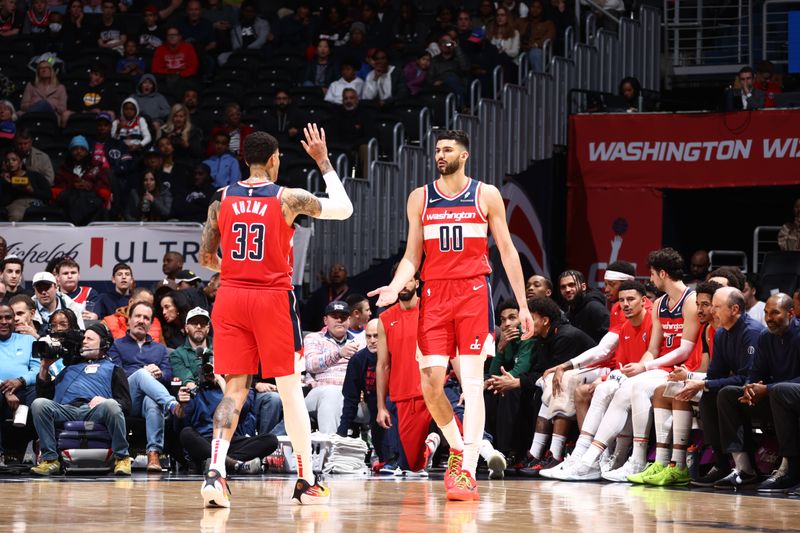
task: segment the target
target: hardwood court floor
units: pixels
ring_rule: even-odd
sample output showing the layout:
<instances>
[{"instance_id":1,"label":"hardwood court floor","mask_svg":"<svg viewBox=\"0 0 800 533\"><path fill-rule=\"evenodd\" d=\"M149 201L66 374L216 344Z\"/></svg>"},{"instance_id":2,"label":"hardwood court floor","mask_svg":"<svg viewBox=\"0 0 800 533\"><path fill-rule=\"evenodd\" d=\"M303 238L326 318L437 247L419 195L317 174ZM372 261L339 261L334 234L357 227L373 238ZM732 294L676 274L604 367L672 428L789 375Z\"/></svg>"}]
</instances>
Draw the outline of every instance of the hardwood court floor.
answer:
<instances>
[{"instance_id":1,"label":"hardwood court floor","mask_svg":"<svg viewBox=\"0 0 800 533\"><path fill-rule=\"evenodd\" d=\"M567 531L581 533L621 532L630 533L739 532L800 532L800 499L768 498L744 494L731 494L592 483L581 484L535 480L480 481L482 492L480 503L445 502L441 480L348 479L338 478L328 480L334 497L330 506L296 507L289 501L293 479L270 477L233 480L233 508L229 510L204 510L199 495L200 478L187 476L156 478L136 475L128 479L63 479L26 480L7 478L0 482L0 532L36 532L40 531L97 533L200 531L210 533L249 531L315 533L400 532L501 532L510 533Z\"/></svg>"}]
</instances>

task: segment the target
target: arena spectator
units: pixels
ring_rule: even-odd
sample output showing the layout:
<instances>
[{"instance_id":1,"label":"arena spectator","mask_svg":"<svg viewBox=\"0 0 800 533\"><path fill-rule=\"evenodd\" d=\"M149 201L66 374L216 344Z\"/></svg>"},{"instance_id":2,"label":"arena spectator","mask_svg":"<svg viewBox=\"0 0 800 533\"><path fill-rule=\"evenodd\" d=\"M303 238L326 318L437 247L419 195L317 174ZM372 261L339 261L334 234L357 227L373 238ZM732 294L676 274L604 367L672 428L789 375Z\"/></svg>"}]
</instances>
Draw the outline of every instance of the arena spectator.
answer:
<instances>
[{"instance_id":1,"label":"arena spectator","mask_svg":"<svg viewBox=\"0 0 800 533\"><path fill-rule=\"evenodd\" d=\"M131 397L127 380L123 371L105 357L112 340L108 330L100 323L89 327L84 335L81 356L87 360L66 366L52 382L48 370L54 360L44 359L37 373L35 384L37 398L31 406L31 413L40 441L42 461L31 469L34 474L50 475L59 473L61 468L57 447L55 423L77 420L88 420L102 423L111 435L111 445L115 459L114 474L127 476L131 474L131 460L128 449L125 415L131 412Z\"/></svg>"},{"instance_id":2,"label":"arena spectator","mask_svg":"<svg viewBox=\"0 0 800 533\"><path fill-rule=\"evenodd\" d=\"M495 10L495 3L491 0L481 0L478 5L477 12L477 16L474 25L478 27L486 27L494 20Z\"/></svg>"},{"instance_id":3,"label":"arena spectator","mask_svg":"<svg viewBox=\"0 0 800 533\"><path fill-rule=\"evenodd\" d=\"M305 399L307 410L316 417L319 429L322 433L333 434L338 430L343 404L342 386L344 382L349 360L361 348L353 336L348 331L350 310L344 301L334 301L326 307L323 320L326 328L325 332L312 333L306 336L304 342L304 349L306 368L312 387Z\"/></svg>"},{"instance_id":4,"label":"arena spectator","mask_svg":"<svg viewBox=\"0 0 800 533\"><path fill-rule=\"evenodd\" d=\"M363 90L364 81L356 76L360 64L354 59L347 58L341 61L340 67L341 77L337 80L331 83L325 95L325 101L329 102L333 104L342 105L343 94L345 89L353 89L359 96Z\"/></svg>"},{"instance_id":5,"label":"arena spectator","mask_svg":"<svg viewBox=\"0 0 800 533\"><path fill-rule=\"evenodd\" d=\"M22 156L25 168L32 172L37 172L45 177L50 185L54 185L54 178L55 174L51 160L47 154L33 146L33 137L30 131L26 129L17 131L14 141L14 146L17 152Z\"/></svg>"},{"instance_id":6,"label":"arena spectator","mask_svg":"<svg viewBox=\"0 0 800 533\"><path fill-rule=\"evenodd\" d=\"M202 364L202 353L213 353L213 343L210 334L210 315L204 308L196 307L188 312L185 328L186 332L186 340L184 344L171 352L169 357L174 376L181 380L181 386L191 390L203 383Z\"/></svg>"},{"instance_id":7,"label":"arena spectator","mask_svg":"<svg viewBox=\"0 0 800 533\"><path fill-rule=\"evenodd\" d=\"M131 291L135 285L131 267L125 263L117 263L113 268L111 280L114 286L113 291L102 294L97 305L97 314L101 317L106 317L115 313L118 308L127 308L131 297Z\"/></svg>"},{"instance_id":8,"label":"arena spectator","mask_svg":"<svg viewBox=\"0 0 800 533\"><path fill-rule=\"evenodd\" d=\"M129 310L132 305L140 301L152 306L154 302L154 297L152 292L145 287L137 287L132 290L128 305L117 308L116 312L112 315L104 316L103 321L109 329L114 339L118 339L123 337L127 334L129 321ZM161 324L158 318L153 318L148 333L154 341L163 344L163 337Z\"/></svg>"},{"instance_id":9,"label":"arena spectator","mask_svg":"<svg viewBox=\"0 0 800 533\"><path fill-rule=\"evenodd\" d=\"M393 24L392 33L393 40L391 47L396 53L404 54L417 48L420 42L428 32L426 25L418 17L416 6L411 1L403 1L400 5L398 18L396 17Z\"/></svg>"},{"instance_id":10,"label":"arena spectator","mask_svg":"<svg viewBox=\"0 0 800 533\"><path fill-rule=\"evenodd\" d=\"M792 318L792 302L787 295L780 293L769 298L766 305L767 331L762 332L758 340L758 356L748 358L750 368L746 385L726 385L717 393L717 408L719 419L721 451L732 454L734 469L722 473L713 485L715 489L735 489L755 483L758 478L750 454L756 451L751 424L754 419L780 426L785 422L773 416L770 395L781 393L781 387L776 388L778 384L797 380L800 376L800 323Z\"/></svg>"},{"instance_id":11,"label":"arena spectator","mask_svg":"<svg viewBox=\"0 0 800 533\"><path fill-rule=\"evenodd\" d=\"M83 49L94 47L93 33L91 25L86 18L83 8L83 0L70 0L67 5L66 13L61 34L61 46L64 56L69 59L78 56Z\"/></svg>"},{"instance_id":12,"label":"arena spectator","mask_svg":"<svg viewBox=\"0 0 800 533\"><path fill-rule=\"evenodd\" d=\"M202 3L198 0L189 0L186 4L186 10L185 15L178 24L178 28L185 42L193 45L198 55L201 56L215 52L218 45L215 32L212 23L203 16Z\"/></svg>"},{"instance_id":13,"label":"arena spectator","mask_svg":"<svg viewBox=\"0 0 800 533\"><path fill-rule=\"evenodd\" d=\"M53 54L47 53L32 60L28 67L35 71L34 81L28 82L23 93L19 114L30 112L54 112L59 124L63 125L68 117L67 110L68 97L64 85L59 82L55 69L62 62Z\"/></svg>"},{"instance_id":14,"label":"arena spectator","mask_svg":"<svg viewBox=\"0 0 800 533\"><path fill-rule=\"evenodd\" d=\"M101 4L101 15L99 23L95 29L96 45L101 48L112 50L121 55L124 53L124 46L127 39L123 26L117 19L117 4L112 0L103 0Z\"/></svg>"},{"instance_id":15,"label":"arena spectator","mask_svg":"<svg viewBox=\"0 0 800 533\"><path fill-rule=\"evenodd\" d=\"M185 341L185 337L183 329L185 312L179 306L177 300L176 291L170 291L163 295L157 303L159 311L158 317L162 324L163 335L166 346L170 348L175 349L183 345Z\"/></svg>"},{"instance_id":16,"label":"arena spectator","mask_svg":"<svg viewBox=\"0 0 800 533\"><path fill-rule=\"evenodd\" d=\"M441 53L433 57L431 67L428 73L428 81L431 86L438 89L446 89L456 94L460 105L464 103L466 92L466 77L469 71L469 61L456 42L450 35L443 35L438 42Z\"/></svg>"},{"instance_id":17,"label":"arena spectator","mask_svg":"<svg viewBox=\"0 0 800 533\"><path fill-rule=\"evenodd\" d=\"M34 340L32 336L15 332L15 321L13 309L6 303L0 303L0 419L5 420L13 417L14 413L20 405L31 406L36 394L35 385L36 376L39 371L41 361L31 356L31 347ZM4 464L3 456L4 452L2 436L2 424L0 424L0 463Z\"/></svg>"},{"instance_id":18,"label":"arena spectator","mask_svg":"<svg viewBox=\"0 0 800 533\"><path fill-rule=\"evenodd\" d=\"M796 251L800 250L800 198L797 198L793 205L793 209L794 219L790 222L783 224L780 229L778 235L778 244L781 251Z\"/></svg>"},{"instance_id":19,"label":"arena spectator","mask_svg":"<svg viewBox=\"0 0 800 533\"><path fill-rule=\"evenodd\" d=\"M52 314L57 310L68 309L74 313L77 320L77 325L79 329L84 329L84 321L82 317L83 305L75 303L70 297L58 291L56 279L52 273L48 272L40 272L34 275L32 283L34 290L33 300L36 307L37 322L48 323Z\"/></svg>"},{"instance_id":20,"label":"arena spectator","mask_svg":"<svg viewBox=\"0 0 800 533\"><path fill-rule=\"evenodd\" d=\"M388 56L385 50L381 49L375 49L370 56L373 68L366 77L362 90L361 97L364 100L372 100L377 102L380 107L384 107L385 105L394 101L405 97L407 93L407 88L403 79L403 74L401 70L393 65L389 65Z\"/></svg>"},{"instance_id":21,"label":"arena spectator","mask_svg":"<svg viewBox=\"0 0 800 533\"><path fill-rule=\"evenodd\" d=\"M176 276L183 270L185 259L181 253L174 251L167 251L162 258L162 272L166 277L154 286L154 291L163 286L166 286L173 290L177 290Z\"/></svg>"},{"instance_id":22,"label":"arena spectator","mask_svg":"<svg viewBox=\"0 0 800 533\"><path fill-rule=\"evenodd\" d=\"M157 149L154 156L147 162L147 157L151 152L146 153L146 163L151 164L147 168L152 171L163 184L169 184L171 189L178 191L182 190L185 186L189 175L189 163L195 159L184 153L179 160L176 160L176 149L173 141L173 137L167 136L163 136L157 140ZM199 130L192 125L189 136L191 143L199 142L195 137ZM187 132L185 125L182 132Z\"/></svg>"},{"instance_id":23,"label":"arena spectator","mask_svg":"<svg viewBox=\"0 0 800 533\"><path fill-rule=\"evenodd\" d=\"M166 42L154 50L151 68L152 74L171 77L168 84L171 88L176 86L176 78L192 78L198 74L199 63L197 55L193 46L183 41L180 31L175 25L166 28Z\"/></svg>"},{"instance_id":24,"label":"arena spectator","mask_svg":"<svg viewBox=\"0 0 800 533\"><path fill-rule=\"evenodd\" d=\"M107 73L106 66L101 63L96 63L89 68L88 79L76 92L70 94L70 110L66 112L68 117L72 112L85 113L91 112L98 113L104 110L114 116L117 105L114 99L114 95L106 79Z\"/></svg>"},{"instance_id":25,"label":"arena spectator","mask_svg":"<svg viewBox=\"0 0 800 533\"><path fill-rule=\"evenodd\" d=\"M173 200L170 188L163 183L158 181L157 175L151 172L145 172L141 182L138 186L131 189L125 211L125 219L129 221L162 221L169 219Z\"/></svg>"},{"instance_id":26,"label":"arena spectator","mask_svg":"<svg viewBox=\"0 0 800 533\"><path fill-rule=\"evenodd\" d=\"M574 5L566 0L550 0L550 4L548 10L552 19L556 26L556 40L554 52L559 54L563 53L563 39L564 33L568 27L574 27L575 19Z\"/></svg>"},{"instance_id":27,"label":"arena spectator","mask_svg":"<svg viewBox=\"0 0 800 533\"><path fill-rule=\"evenodd\" d=\"M230 33L231 41L231 48L232 52L227 52L219 55L219 64L224 65L232 54L239 50L259 50L263 49L271 35L269 22L259 16L254 2L247 0L241 5L239 19Z\"/></svg>"},{"instance_id":28,"label":"arena spectator","mask_svg":"<svg viewBox=\"0 0 800 533\"><path fill-rule=\"evenodd\" d=\"M608 330L609 324L609 312L606 306L605 297L596 289L587 289L585 279L582 273L573 270L569 270L562 273L559 277L559 287L562 300L564 302L566 315L569 323L586 333L598 343Z\"/></svg>"},{"instance_id":29,"label":"arena spectator","mask_svg":"<svg viewBox=\"0 0 800 533\"><path fill-rule=\"evenodd\" d=\"M317 31L316 39L328 39L337 53L340 47L345 44L348 38L349 23L350 19L348 15L344 13L341 7L337 5L331 5L323 9L320 26Z\"/></svg>"},{"instance_id":30,"label":"arena spectator","mask_svg":"<svg viewBox=\"0 0 800 533\"><path fill-rule=\"evenodd\" d=\"M116 66L116 73L129 76L137 80L146 72L146 64L144 59L139 53L139 46L135 39L130 39L125 42L123 57L118 60Z\"/></svg>"},{"instance_id":31,"label":"arena spectator","mask_svg":"<svg viewBox=\"0 0 800 533\"><path fill-rule=\"evenodd\" d=\"M523 50L526 50L528 60L532 70L535 72L544 72L544 62L543 50L544 44L547 40L551 40L551 45L555 45L556 37L556 25L548 18L542 1L540 0L533 0L530 4L530 9L527 18L521 20L524 27L522 41Z\"/></svg>"},{"instance_id":32,"label":"arena spectator","mask_svg":"<svg viewBox=\"0 0 800 533\"><path fill-rule=\"evenodd\" d=\"M16 134L16 121L18 117L13 103L7 100L0 100L0 149L10 145Z\"/></svg>"},{"instance_id":33,"label":"arena spectator","mask_svg":"<svg viewBox=\"0 0 800 533\"><path fill-rule=\"evenodd\" d=\"M55 269L55 276L59 291L70 298L77 304L83 306L81 315L84 320L97 320L98 316L95 311L100 295L98 291L91 287L86 285L84 286L80 285L80 265L68 256L59 261Z\"/></svg>"},{"instance_id":34,"label":"arena spectator","mask_svg":"<svg viewBox=\"0 0 800 533\"><path fill-rule=\"evenodd\" d=\"M321 87L324 93L328 88L340 74L340 67L337 61L332 56L332 45L330 40L323 38L318 41L315 50L315 54L306 66L303 85Z\"/></svg>"},{"instance_id":35,"label":"arena spectator","mask_svg":"<svg viewBox=\"0 0 800 533\"><path fill-rule=\"evenodd\" d=\"M366 343L365 332L366 325L370 320L372 316L372 312L369 301L363 294L353 293L346 298L345 300L350 310L350 320L348 330L357 340L361 346Z\"/></svg>"},{"instance_id":36,"label":"arena spectator","mask_svg":"<svg viewBox=\"0 0 800 533\"><path fill-rule=\"evenodd\" d=\"M24 267L24 263L19 257L7 254L2 263L2 272L0 272L0 282L5 288L5 294L0 302L6 303L14 296L18 294L24 294L32 296L32 293L24 288L24 280L23 275Z\"/></svg>"},{"instance_id":37,"label":"arena spectator","mask_svg":"<svg viewBox=\"0 0 800 533\"><path fill-rule=\"evenodd\" d=\"M1 235L0 238L0 264L5 258L8 250L8 246L6 240Z\"/></svg>"},{"instance_id":38,"label":"arena spectator","mask_svg":"<svg viewBox=\"0 0 800 533\"><path fill-rule=\"evenodd\" d=\"M28 9L25 14L25 19L23 25L22 34L35 36L39 37L44 36L49 33L49 27L51 20L51 13L47 4L47 0L32 0L28 5Z\"/></svg>"},{"instance_id":39,"label":"arena spectator","mask_svg":"<svg viewBox=\"0 0 800 533\"><path fill-rule=\"evenodd\" d=\"M440 4L437 8L432 22L431 33L436 34L446 33L455 25L455 16L453 7L448 4Z\"/></svg>"},{"instance_id":40,"label":"arena spectator","mask_svg":"<svg viewBox=\"0 0 800 533\"><path fill-rule=\"evenodd\" d=\"M376 368L377 360L378 328L378 319L370 320L363 332L365 347L353 355L348 362L342 390L343 400L343 405L341 417L337 432L340 436L348 437L351 426L357 422L369 422L373 446L377 450L382 448L384 430L377 424Z\"/></svg>"},{"instance_id":41,"label":"arena spectator","mask_svg":"<svg viewBox=\"0 0 800 533\"><path fill-rule=\"evenodd\" d=\"M125 185L127 177L133 165L134 160L127 145L118 139L113 138L111 134L114 120L109 113L103 112L97 114L96 123L96 136L90 144L93 158L101 164L103 168L111 172L113 176L112 184ZM119 190L125 188L120 186Z\"/></svg>"},{"instance_id":42,"label":"arena spectator","mask_svg":"<svg viewBox=\"0 0 800 533\"><path fill-rule=\"evenodd\" d=\"M156 343L148 333L153 317L153 308L144 302L137 302L131 305L129 312L129 329L125 337L115 340L108 354L113 362L124 370L127 377L131 396L131 414L135 416L143 416L146 421L148 472L161 472L160 454L164 448L164 415L170 413L177 416L181 414L182 408L175 398L170 395L166 387L170 385L172 373L167 350L162 344Z\"/></svg>"},{"instance_id":43,"label":"arena spectator","mask_svg":"<svg viewBox=\"0 0 800 533\"><path fill-rule=\"evenodd\" d=\"M84 225L103 216L104 206L111 194L108 174L101 164L94 160L89 152L88 141L81 134L71 140L69 146L69 154L58 170L55 180L55 186L59 191L55 201L65 212L67 219L75 225Z\"/></svg>"},{"instance_id":44,"label":"arena spectator","mask_svg":"<svg viewBox=\"0 0 800 533\"><path fill-rule=\"evenodd\" d=\"M411 96L415 96L421 92L428 84L427 79L431 64L431 54L427 51L422 51L414 61L409 61L404 68L403 73L406 86Z\"/></svg>"},{"instance_id":45,"label":"arena spectator","mask_svg":"<svg viewBox=\"0 0 800 533\"><path fill-rule=\"evenodd\" d=\"M138 41L141 48L148 51L152 52L162 45L166 38L164 30L159 23L157 6L152 5L146 5L142 14L143 20L138 32Z\"/></svg>"},{"instance_id":46,"label":"arena spectator","mask_svg":"<svg viewBox=\"0 0 800 533\"><path fill-rule=\"evenodd\" d=\"M129 97L124 100L121 106L119 118L115 120L112 125L111 136L115 139L122 141L127 147L129 151L135 154L140 152L148 147L152 140L147 120L141 114L138 102L135 97Z\"/></svg>"},{"instance_id":47,"label":"arena spectator","mask_svg":"<svg viewBox=\"0 0 800 533\"><path fill-rule=\"evenodd\" d=\"M152 74L145 74L136 86L136 94L134 97L139 105L139 111L146 117L147 117L156 129L160 128L169 115L170 110L169 103L164 95L158 92L158 83Z\"/></svg>"},{"instance_id":48,"label":"arena spectator","mask_svg":"<svg viewBox=\"0 0 800 533\"><path fill-rule=\"evenodd\" d=\"M238 160L230 153L229 148L230 138L229 134L223 131L219 131L212 136L213 150L213 154L203 162L210 170L213 181L213 186L219 188L228 185L236 184L241 178L241 173Z\"/></svg>"},{"instance_id":49,"label":"arena spectator","mask_svg":"<svg viewBox=\"0 0 800 533\"><path fill-rule=\"evenodd\" d=\"M16 0L3 0L0 3L0 37L2 41L6 41L20 34L22 30L24 18L23 14L17 10Z\"/></svg>"},{"instance_id":50,"label":"arena spectator","mask_svg":"<svg viewBox=\"0 0 800 533\"><path fill-rule=\"evenodd\" d=\"M262 120L262 124L265 130L272 132L280 140L296 140L303 126L303 117L297 112L292 104L292 98L286 89L278 89L275 93L273 100L273 105L269 110L268 115Z\"/></svg>"},{"instance_id":51,"label":"arena spectator","mask_svg":"<svg viewBox=\"0 0 800 533\"><path fill-rule=\"evenodd\" d=\"M756 74L753 86L765 94L764 108L774 108L776 105L774 97L775 94L781 94L783 91L780 83L776 81L775 70L773 63L767 60L761 60L756 67Z\"/></svg>"},{"instance_id":52,"label":"arena spectator","mask_svg":"<svg viewBox=\"0 0 800 533\"><path fill-rule=\"evenodd\" d=\"M176 190L173 196L172 217L182 221L199 222L206 222L208 206L217 190L211 182L210 168L206 165L202 163L194 166L189 187L184 190Z\"/></svg>"},{"instance_id":53,"label":"arena spectator","mask_svg":"<svg viewBox=\"0 0 800 533\"><path fill-rule=\"evenodd\" d=\"M760 288L759 276L753 272L746 275L746 281L742 292L744 296L747 314L758 323L765 325L765 303L758 300L757 296L759 292Z\"/></svg>"},{"instance_id":54,"label":"arena spectator","mask_svg":"<svg viewBox=\"0 0 800 533\"><path fill-rule=\"evenodd\" d=\"M723 286L733 287L739 289L740 291L744 289L746 278L739 268L734 266L722 266L710 272L707 276L707 280L716 282Z\"/></svg>"},{"instance_id":55,"label":"arena spectator","mask_svg":"<svg viewBox=\"0 0 800 533\"><path fill-rule=\"evenodd\" d=\"M702 249L694 252L691 256L689 263L689 272L684 280L687 286L694 287L697 283L705 281L709 271L710 265L710 259L707 251Z\"/></svg>"},{"instance_id":56,"label":"arena spectator","mask_svg":"<svg viewBox=\"0 0 800 533\"><path fill-rule=\"evenodd\" d=\"M739 71L734 86L726 91L726 111L752 110L764 108L765 96L763 91L754 87L754 71L750 66L744 66Z\"/></svg>"},{"instance_id":57,"label":"arena spectator","mask_svg":"<svg viewBox=\"0 0 800 533\"><path fill-rule=\"evenodd\" d=\"M236 102L231 102L226 105L224 111L224 123L221 125L217 125L211 130L210 138L220 131L228 134L230 138L229 147L229 151L234 154L241 160L243 156L243 150L244 142L249 135L253 132L253 127L242 122L242 114L241 107Z\"/></svg>"},{"instance_id":58,"label":"arena spectator","mask_svg":"<svg viewBox=\"0 0 800 533\"><path fill-rule=\"evenodd\" d=\"M537 274L530 277L526 283L526 296L528 299L536 297L552 297L552 282L546 277Z\"/></svg>"},{"instance_id":59,"label":"arena spectator","mask_svg":"<svg viewBox=\"0 0 800 533\"><path fill-rule=\"evenodd\" d=\"M525 19L529 14L529 6L524 2L516 0L501 0L497 2L497 9L504 8L508 11L510 17L517 19Z\"/></svg>"},{"instance_id":60,"label":"arena spectator","mask_svg":"<svg viewBox=\"0 0 800 533\"><path fill-rule=\"evenodd\" d=\"M160 132L161 138L165 138L169 139L175 152L175 158L187 162L197 160L202 154L202 132L192 124L188 110L181 104L176 104L172 106L167 122L162 127ZM159 143L159 150L163 145Z\"/></svg>"},{"instance_id":61,"label":"arena spectator","mask_svg":"<svg viewBox=\"0 0 800 533\"><path fill-rule=\"evenodd\" d=\"M624 101L625 112L635 112L644 110L644 102L640 101L642 97L642 90L641 85L638 79L634 77L624 77L619 84L618 94Z\"/></svg>"},{"instance_id":62,"label":"arena spectator","mask_svg":"<svg viewBox=\"0 0 800 533\"><path fill-rule=\"evenodd\" d=\"M23 159L20 153L15 150L11 150L6 153L0 173L0 204L6 212L7 219L12 222L22 221L28 208L47 205L51 199L51 188L45 177L38 173L29 171L25 168Z\"/></svg>"},{"instance_id":63,"label":"arena spectator","mask_svg":"<svg viewBox=\"0 0 800 533\"><path fill-rule=\"evenodd\" d=\"M294 46L300 48L308 48L312 43L315 24L310 4L305 1L297 2L294 8L294 13L280 18L279 22L276 26L274 32L274 39L276 44L281 47Z\"/></svg>"},{"instance_id":64,"label":"arena spectator","mask_svg":"<svg viewBox=\"0 0 800 533\"><path fill-rule=\"evenodd\" d=\"M485 392L484 396L487 413L485 430L492 435L494 447L507 455L524 459L532 436L532 419L519 416L525 410L522 405L521 392L519 388L508 391L502 395L488 389L492 378L507 373L515 378L531 369L535 340L521 340L521 332L518 305L514 299L501 302L498 306L496 313L500 320L500 330L495 356L491 361L488 378L485 384Z\"/></svg>"},{"instance_id":65,"label":"arena spectator","mask_svg":"<svg viewBox=\"0 0 800 533\"><path fill-rule=\"evenodd\" d=\"M14 313L14 327L16 333L32 336L37 341L40 337L39 332L42 327L42 323L35 320L36 312L35 304L29 295L20 294L11 298L8 303L11 307Z\"/></svg>"},{"instance_id":66,"label":"arena spectator","mask_svg":"<svg viewBox=\"0 0 800 533\"><path fill-rule=\"evenodd\" d=\"M222 0L208 0L206 4L206 8L203 13L203 17L212 22L212 25L215 31L218 47L220 51L229 51L230 32L237 22L237 15L235 7Z\"/></svg>"},{"instance_id":67,"label":"arena spectator","mask_svg":"<svg viewBox=\"0 0 800 533\"><path fill-rule=\"evenodd\" d=\"M302 314L301 319L304 330L317 331L324 327L321 318L325 309L331 303L335 301L344 301L350 293L350 288L348 285L348 275L346 267L340 263L334 263L330 268L328 274L324 280L323 285L311 294L301 309Z\"/></svg>"},{"instance_id":68,"label":"arena spectator","mask_svg":"<svg viewBox=\"0 0 800 533\"><path fill-rule=\"evenodd\" d=\"M362 64L366 61L368 49L365 39L366 35L366 27L362 21L355 21L350 26L347 40L340 48L337 53L342 57L352 58L356 65L356 72L360 69Z\"/></svg>"},{"instance_id":69,"label":"arena spectator","mask_svg":"<svg viewBox=\"0 0 800 533\"><path fill-rule=\"evenodd\" d=\"M517 73L516 61L520 53L520 32L514 27L515 21L507 8L501 5L496 11L494 21L487 27L486 38L496 48L498 53L496 63L503 67L504 79L512 83L516 83Z\"/></svg>"}]
</instances>

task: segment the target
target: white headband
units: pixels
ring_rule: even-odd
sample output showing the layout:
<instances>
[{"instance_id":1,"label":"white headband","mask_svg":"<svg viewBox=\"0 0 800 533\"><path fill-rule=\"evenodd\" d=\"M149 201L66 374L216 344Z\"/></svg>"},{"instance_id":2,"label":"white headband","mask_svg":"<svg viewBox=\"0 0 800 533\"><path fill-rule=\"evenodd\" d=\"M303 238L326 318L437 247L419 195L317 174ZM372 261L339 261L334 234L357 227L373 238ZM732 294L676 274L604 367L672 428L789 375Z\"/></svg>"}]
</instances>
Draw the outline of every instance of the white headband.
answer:
<instances>
[{"instance_id":1,"label":"white headband","mask_svg":"<svg viewBox=\"0 0 800 533\"><path fill-rule=\"evenodd\" d=\"M607 281L627 281L631 280L631 281L635 279L635 277L626 273L610 270L605 271L604 279Z\"/></svg>"}]
</instances>

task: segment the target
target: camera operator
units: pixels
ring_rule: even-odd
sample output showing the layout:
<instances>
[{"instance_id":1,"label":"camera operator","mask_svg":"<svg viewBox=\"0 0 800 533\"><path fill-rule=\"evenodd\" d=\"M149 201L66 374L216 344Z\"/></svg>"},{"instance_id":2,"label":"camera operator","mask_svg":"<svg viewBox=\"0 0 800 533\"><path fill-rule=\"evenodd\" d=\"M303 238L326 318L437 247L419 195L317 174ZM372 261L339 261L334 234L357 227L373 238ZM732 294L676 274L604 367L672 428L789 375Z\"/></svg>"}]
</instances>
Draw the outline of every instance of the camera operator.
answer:
<instances>
[{"instance_id":1,"label":"camera operator","mask_svg":"<svg viewBox=\"0 0 800 533\"><path fill-rule=\"evenodd\" d=\"M166 347L154 341L148 333L152 323L154 310L150 304L139 301L130 305L129 312L129 329L125 336L115 341L109 352L109 356L115 364L123 368L127 376L132 400L131 412L135 416L143 416L146 422L147 452L148 461L147 468L148 472L161 473L160 455L164 448L164 416L169 413L179 416L180 405L167 389L171 382L172 372Z\"/></svg>"},{"instance_id":2,"label":"camera operator","mask_svg":"<svg viewBox=\"0 0 800 533\"><path fill-rule=\"evenodd\" d=\"M173 375L181 379L181 385L190 390L194 389L201 380L201 367L205 360L213 362L212 345L212 340L209 335L210 329L210 317L208 312L200 307L195 307L188 312L184 329L186 337L185 343L171 353L169 357L173 372ZM224 381L220 380L222 385L224 391Z\"/></svg>"},{"instance_id":3,"label":"camera operator","mask_svg":"<svg viewBox=\"0 0 800 533\"><path fill-rule=\"evenodd\" d=\"M213 372L213 364L195 357L193 365L190 370L192 374L200 376L194 388L190 389L186 386L181 387L177 399L184 405L183 412L187 426L180 432L180 441L192 460L201 468L201 463L211 457L211 440L213 432L213 421L214 413L224 394L219 385L218 378ZM252 409L254 394L251 390L240 414L239 422L229 448L225 467L237 474L261 474L262 459L278 449L277 437L268 433L255 436L247 436L255 434L256 422Z\"/></svg>"},{"instance_id":4,"label":"camera operator","mask_svg":"<svg viewBox=\"0 0 800 533\"><path fill-rule=\"evenodd\" d=\"M51 475L60 472L61 467L58 454L55 427L56 422L77 421L95 421L105 425L112 437L112 446L115 459L114 474L119 475L131 475L131 464L126 437L125 415L130 412L131 402L127 379L123 370L115 365L105 356L114 338L103 324L93 324L85 331L80 348L62 344L66 350L66 368L52 382L48 370L55 359L43 357L36 381L36 398L31 407L33 421L39 436L42 458L41 463L30 470L38 475Z\"/></svg>"},{"instance_id":5,"label":"camera operator","mask_svg":"<svg viewBox=\"0 0 800 533\"><path fill-rule=\"evenodd\" d=\"M44 323L48 322L52 313L60 309L69 309L74 312L78 320L78 325L81 330L85 328L82 316L83 306L74 302L71 298L57 291L57 286L55 277L50 272L40 272L34 275L33 280L34 295L33 300L36 305L36 311L40 322Z\"/></svg>"},{"instance_id":6,"label":"camera operator","mask_svg":"<svg viewBox=\"0 0 800 533\"><path fill-rule=\"evenodd\" d=\"M29 335L20 334L15 332L15 323L13 310L9 304L0 303L0 420L5 420L17 410L20 405L30 406L31 402L35 399L35 379L40 366L40 361L32 357L32 345L35 339ZM2 424L0 424L0 464L4 464L2 436Z\"/></svg>"}]
</instances>

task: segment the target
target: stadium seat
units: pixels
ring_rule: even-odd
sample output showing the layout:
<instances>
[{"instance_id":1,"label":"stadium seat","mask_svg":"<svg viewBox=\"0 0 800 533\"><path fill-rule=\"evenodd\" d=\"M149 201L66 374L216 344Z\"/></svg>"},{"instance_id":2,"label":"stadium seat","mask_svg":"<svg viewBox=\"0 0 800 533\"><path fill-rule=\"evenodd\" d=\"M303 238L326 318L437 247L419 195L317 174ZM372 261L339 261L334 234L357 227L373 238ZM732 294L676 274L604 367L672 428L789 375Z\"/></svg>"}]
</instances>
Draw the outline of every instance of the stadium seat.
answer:
<instances>
[{"instance_id":1,"label":"stadium seat","mask_svg":"<svg viewBox=\"0 0 800 533\"><path fill-rule=\"evenodd\" d=\"M290 163L286 165L281 165L280 175L278 180L278 184L290 187L300 187L305 188L307 185L307 177L309 172L318 169L312 160L307 159L307 162L301 161Z\"/></svg>"},{"instance_id":2,"label":"stadium seat","mask_svg":"<svg viewBox=\"0 0 800 533\"><path fill-rule=\"evenodd\" d=\"M290 90L293 101L296 106L307 105L320 105L324 103L324 95L319 87L298 87Z\"/></svg>"},{"instance_id":3,"label":"stadium seat","mask_svg":"<svg viewBox=\"0 0 800 533\"><path fill-rule=\"evenodd\" d=\"M51 112L29 112L20 117L17 122L17 130L28 129L33 133L42 132L52 134L58 131L58 123L55 115Z\"/></svg>"},{"instance_id":4,"label":"stadium seat","mask_svg":"<svg viewBox=\"0 0 800 533\"><path fill-rule=\"evenodd\" d=\"M761 289L760 290L759 299L763 301L773 292L777 290L790 295L800 286L800 251L795 251L791 252L772 252L765 255L761 268L759 272Z\"/></svg>"},{"instance_id":5,"label":"stadium seat","mask_svg":"<svg viewBox=\"0 0 800 533\"><path fill-rule=\"evenodd\" d=\"M97 115L93 113L80 113L71 115L63 131L64 136L70 138L76 135L82 135L92 137L96 134L96 129Z\"/></svg>"}]
</instances>

